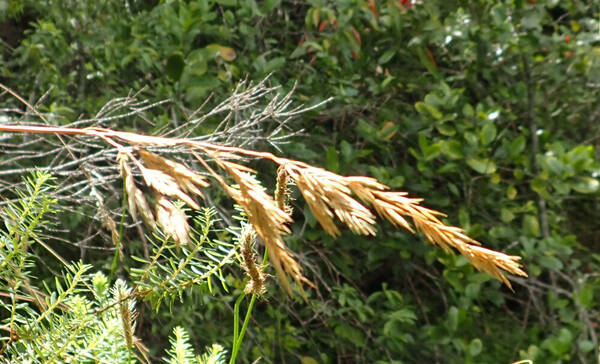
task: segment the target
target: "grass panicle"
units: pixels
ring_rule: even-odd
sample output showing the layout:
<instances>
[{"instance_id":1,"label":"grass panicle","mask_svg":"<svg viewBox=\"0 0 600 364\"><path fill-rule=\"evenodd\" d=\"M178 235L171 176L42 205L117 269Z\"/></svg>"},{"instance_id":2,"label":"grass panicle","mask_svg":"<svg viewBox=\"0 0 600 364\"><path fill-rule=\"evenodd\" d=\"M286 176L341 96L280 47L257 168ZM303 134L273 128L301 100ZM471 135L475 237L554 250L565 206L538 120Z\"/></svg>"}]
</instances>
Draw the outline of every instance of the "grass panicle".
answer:
<instances>
[{"instance_id":1,"label":"grass panicle","mask_svg":"<svg viewBox=\"0 0 600 364\"><path fill-rule=\"evenodd\" d=\"M81 129L55 126L32 126L2 124L0 131L9 132L50 133L99 138L118 150L117 158L127 195L127 206L132 217L136 220L138 212L150 228L159 225L177 244L189 244L190 227L184 211L173 200L180 200L193 209L200 208L193 196L204 197L201 189L209 187L208 181L199 173L208 173L245 212L260 242L268 248L270 261L287 291L292 292L287 276L292 277L302 291L303 285L315 286L303 274L301 266L284 242L284 236L291 233L288 224L292 223L291 211L286 200L289 196L289 185L293 182L324 230L334 237L342 233L336 220L356 234L368 236L376 235L377 216L413 233L421 232L429 242L448 251L455 250L466 257L475 268L486 272L511 287L505 272L521 276L527 276L519 263L521 258L484 248L479 242L467 236L461 228L446 225L442 220L444 214L421 205L422 199L408 197L406 192L392 191L374 178L363 176L344 176L301 162L280 157L270 153L200 141L195 139L154 136L95 127ZM273 197L266 192L257 178L257 172L243 164L250 158L271 161L278 166L277 186ZM148 147L157 148L176 148L178 152L194 156L205 170L201 172L194 171L183 164L149 151ZM137 185L131 165L136 166L141 179L155 195L155 213L153 214L144 193ZM141 158L135 158L132 151L136 152ZM214 166L223 173L216 172Z\"/></svg>"}]
</instances>

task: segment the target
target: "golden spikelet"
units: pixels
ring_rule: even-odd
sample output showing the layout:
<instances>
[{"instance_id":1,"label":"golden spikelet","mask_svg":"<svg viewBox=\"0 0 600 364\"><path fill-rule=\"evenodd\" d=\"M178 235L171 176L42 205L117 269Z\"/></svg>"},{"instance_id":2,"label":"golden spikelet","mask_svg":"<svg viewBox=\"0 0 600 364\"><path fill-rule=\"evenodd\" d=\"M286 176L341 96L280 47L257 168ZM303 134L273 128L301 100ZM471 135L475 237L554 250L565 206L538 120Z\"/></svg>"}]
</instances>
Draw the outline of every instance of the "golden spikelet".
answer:
<instances>
[{"instance_id":1,"label":"golden spikelet","mask_svg":"<svg viewBox=\"0 0 600 364\"><path fill-rule=\"evenodd\" d=\"M139 166L143 177L146 184L161 195L178 198L194 209L199 209L199 206L190 196L183 192L176 180L169 175L159 170Z\"/></svg>"},{"instance_id":2,"label":"golden spikelet","mask_svg":"<svg viewBox=\"0 0 600 364\"><path fill-rule=\"evenodd\" d=\"M159 195L156 202L156 221L165 233L170 236L178 244L183 244L190 245L189 232L190 234L190 227L187 221L187 217L183 211L171 201L163 195Z\"/></svg>"},{"instance_id":3,"label":"golden spikelet","mask_svg":"<svg viewBox=\"0 0 600 364\"><path fill-rule=\"evenodd\" d=\"M223 160L242 160L247 157L268 160L280 166L281 187L287 176L294 181L316 218L327 233L337 237L341 233L334 221L335 216L355 233L365 235L375 235L375 214L351 196L356 195L363 203L372 207L378 215L412 232L419 231L431 242L447 250L456 249L462 254L478 269L488 272L510 287L510 283L501 270L523 276L527 275L519 265L520 257L508 255L481 247L478 242L467 236L461 228L445 225L439 218L442 213L421 206L421 199L407 197L406 193L393 191L373 178L359 176L345 177L301 162L279 157L269 153L199 141L194 139L161 137L95 127L82 128L51 126L23 125L0 125L5 132L47 133L87 136L101 139L117 149L120 168L128 198L129 212L135 220L138 211L149 225L154 224L154 217L142 192L136 187L129 163L135 163L148 186L159 194L156 204L156 221L178 243L188 243L189 227L184 213L165 196L178 198L196 210L199 206L187 192L202 197L200 189L207 186L206 181L199 175L183 165L147 151L142 147L185 147L223 187L226 191L245 211L258 236L269 250L271 261L289 293L290 289L285 273L290 274L302 289L302 283L314 285L302 275L302 269L283 242L282 236L291 232L286 225L291 222L291 218L281 198L281 191L277 192L276 200L266 193L254 177L255 171L245 166ZM208 156L228 172L237 183L238 187L229 186L219 174L215 173L207 162L202 159L201 153ZM122 143L137 149L145 166L128 152Z\"/></svg>"},{"instance_id":4,"label":"golden spikelet","mask_svg":"<svg viewBox=\"0 0 600 364\"><path fill-rule=\"evenodd\" d=\"M108 229L111 233L111 240L115 246L118 251L118 256L119 260L123 261L123 244L121 244L119 233L118 233L116 224L113 218L110 216L108 214L103 206L99 206L99 210L101 211L102 217L102 225Z\"/></svg>"},{"instance_id":5,"label":"golden spikelet","mask_svg":"<svg viewBox=\"0 0 600 364\"><path fill-rule=\"evenodd\" d=\"M315 285L302 275L302 269L283 242L282 235L291 233L286 224L292 221L291 217L284 211L279 208L273 198L264 191L254 176L248 173L248 168L232 162L218 161L221 166L228 172L239 186L239 193L231 195L235 200L245 211L252 226L269 251L269 258L280 278L285 289L291 294L291 287L286 277L285 273L289 274L298 284L301 290L303 283L312 286Z\"/></svg>"},{"instance_id":6,"label":"golden spikelet","mask_svg":"<svg viewBox=\"0 0 600 364\"><path fill-rule=\"evenodd\" d=\"M375 217L372 212L350 196L351 191L343 177L322 169L314 167L300 167L296 165L289 165L286 170L295 182L322 227L332 236L340 236L340 231L333 221L333 214L354 233L364 235L376 235L375 224Z\"/></svg>"},{"instance_id":7,"label":"golden spikelet","mask_svg":"<svg viewBox=\"0 0 600 364\"><path fill-rule=\"evenodd\" d=\"M421 198L408 198L406 192L383 191L389 188L370 178L362 177L346 177L345 179L351 189L360 199L373 206L378 214L397 226L401 226L412 232L415 232L404 217L408 216L412 219L416 229L424 234L426 239L447 251L451 251L450 247L454 248L467 258L474 267L490 274L511 288L510 282L499 269L521 276L527 276L518 263L521 257L508 255L488 249L480 247L480 243L466 235L462 229L452 226L448 226L439 220L438 216L445 216L443 213L420 206Z\"/></svg>"},{"instance_id":8,"label":"golden spikelet","mask_svg":"<svg viewBox=\"0 0 600 364\"><path fill-rule=\"evenodd\" d=\"M182 164L168 159L153 153L144 149L140 149L136 152L141 156L145 166L149 168L162 171L172 177L183 190L194 194L203 198L203 193L197 188L199 187L204 188L209 186L208 182L201 176Z\"/></svg>"},{"instance_id":9,"label":"golden spikelet","mask_svg":"<svg viewBox=\"0 0 600 364\"><path fill-rule=\"evenodd\" d=\"M119 152L117 157L120 165L120 169L122 177L124 180L128 203L128 209L130 214L134 220L137 220L137 211L141 214L143 220L153 231L155 228L154 216L141 190L136 187L130 166L128 165L129 157L126 153Z\"/></svg>"}]
</instances>

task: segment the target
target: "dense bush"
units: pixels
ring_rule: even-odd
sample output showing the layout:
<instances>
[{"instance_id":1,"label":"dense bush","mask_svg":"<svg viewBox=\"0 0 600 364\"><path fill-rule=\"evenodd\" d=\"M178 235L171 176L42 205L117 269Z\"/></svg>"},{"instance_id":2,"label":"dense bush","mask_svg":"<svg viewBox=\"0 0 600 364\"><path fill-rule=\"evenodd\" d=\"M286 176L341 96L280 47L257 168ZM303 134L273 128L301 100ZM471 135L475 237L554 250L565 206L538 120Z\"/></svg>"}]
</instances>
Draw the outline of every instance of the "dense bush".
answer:
<instances>
[{"instance_id":1,"label":"dense bush","mask_svg":"<svg viewBox=\"0 0 600 364\"><path fill-rule=\"evenodd\" d=\"M416 361L497 363L528 359L542 363L592 362L598 358L598 306L595 299L600 294L598 240L598 143L600 132L600 20L597 6L587 1L396 1L354 0L334 1L220 0L198 1L0 1L2 42L1 82L25 97L58 126L96 114L109 100L137 93L150 102L171 101L145 110L146 122L137 116L105 120L103 126L157 134L181 125L225 99L240 79L259 80L273 71L270 82L288 92L297 81L295 99L310 106L333 96L335 100L288 125L305 133L279 146L285 154L345 175L371 175L395 189L426 197L426 205L449 214L447 222L463 227L469 235L495 249L523 256L529 279L514 278L512 293L485 273L475 271L464 258L421 244L422 238L382 226L376 239L344 234L335 240L322 231L303 204L294 205L297 220L287 244L300 256L317 289L308 291L307 303L287 296L275 283L257 304L238 361L251 363L260 356L265 363L404 362ZM168 308L141 308L136 334L148 345L152 359L163 357L174 326L186 327L192 345L198 349L216 342L230 348L234 301L243 289L243 276L235 269L225 275L230 290L190 290ZM83 255L85 264L126 277L135 263L128 256L142 256L143 244L131 228L123 262L115 269L115 252L80 254L80 247L53 241L57 254L72 261ZM81 226L101 226L80 216L96 214L82 207L77 218L61 216L62 223L85 234ZM57 287L54 263L31 269L48 287ZM24 109L16 98L3 95L3 117L16 118L14 108ZM221 120L214 116L192 130L194 136L209 135ZM18 161L4 155L3 170L42 163ZM91 240L96 246L112 247L109 235ZM34 251L43 259L49 254L42 248ZM256 162L256 169L271 168ZM254 148L271 148L259 142ZM17 118L31 120L30 113Z\"/></svg>"}]
</instances>

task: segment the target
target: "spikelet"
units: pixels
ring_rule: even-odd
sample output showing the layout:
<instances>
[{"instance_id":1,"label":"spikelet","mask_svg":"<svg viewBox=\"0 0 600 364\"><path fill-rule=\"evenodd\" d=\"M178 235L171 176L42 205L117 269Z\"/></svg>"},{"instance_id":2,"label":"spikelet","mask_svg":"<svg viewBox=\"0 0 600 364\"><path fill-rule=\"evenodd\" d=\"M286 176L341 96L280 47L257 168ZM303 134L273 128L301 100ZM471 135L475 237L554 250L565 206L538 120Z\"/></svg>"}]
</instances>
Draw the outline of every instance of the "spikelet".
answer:
<instances>
[{"instance_id":1,"label":"spikelet","mask_svg":"<svg viewBox=\"0 0 600 364\"><path fill-rule=\"evenodd\" d=\"M480 247L480 243L466 235L463 230L457 227L445 225L438 217L445 215L437 211L426 208L420 205L422 199L406 197L406 192L385 191L388 187L371 178L363 177L345 177L347 184L360 199L373 206L378 214L397 226L401 226L412 232L415 232L404 217L408 216L412 219L416 229L424 234L427 240L447 251L453 248L466 257L475 268L486 272L498 279L512 289L510 282L500 270L500 268L510 273L522 276L527 276L518 263L521 258L517 256L513 256Z\"/></svg>"},{"instance_id":2,"label":"spikelet","mask_svg":"<svg viewBox=\"0 0 600 364\"><path fill-rule=\"evenodd\" d=\"M265 275L263 272L263 267L257 263L254 251L254 247L256 240L255 232L250 224L246 224L242 229L240 235L240 239L242 262L242 266L246 272L246 273L249 278L244 290L246 294L255 294L259 296L263 295L266 291L265 285L266 279Z\"/></svg>"},{"instance_id":3,"label":"spikelet","mask_svg":"<svg viewBox=\"0 0 600 364\"><path fill-rule=\"evenodd\" d=\"M277 207L286 212L288 215L292 215L292 207L288 204L291 199L289 185L290 180L288 174L283 166L280 166L277 171L277 177L274 198L277 204Z\"/></svg>"},{"instance_id":4,"label":"spikelet","mask_svg":"<svg viewBox=\"0 0 600 364\"><path fill-rule=\"evenodd\" d=\"M163 231L168 235L179 245L183 244L190 245L190 241L189 237L190 229L185 213L177 206L163 195L158 195L156 203L156 221Z\"/></svg>"},{"instance_id":5,"label":"spikelet","mask_svg":"<svg viewBox=\"0 0 600 364\"><path fill-rule=\"evenodd\" d=\"M117 157L120 165L121 176L124 179L126 192L128 201L128 209L130 214L134 220L137 220L137 212L139 212L144 222L148 226L153 230L155 229L154 217L142 191L136 187L132 172L128 162L130 157L125 153L119 152Z\"/></svg>"},{"instance_id":6,"label":"spikelet","mask_svg":"<svg viewBox=\"0 0 600 364\"><path fill-rule=\"evenodd\" d=\"M144 149L139 149L138 152L147 167L153 169L162 171L172 177L183 190L201 197L204 197L203 193L197 188L199 187L204 188L209 186L208 182L201 176L182 164L168 159L153 153Z\"/></svg>"},{"instance_id":7,"label":"spikelet","mask_svg":"<svg viewBox=\"0 0 600 364\"><path fill-rule=\"evenodd\" d=\"M333 221L333 214L354 233L364 235L375 235L375 217L370 210L350 196L351 192L343 177L325 170L311 166L303 167L291 164L286 166L286 170L294 181L317 219L326 232L333 236L340 236L340 231Z\"/></svg>"},{"instance_id":8,"label":"spikelet","mask_svg":"<svg viewBox=\"0 0 600 364\"><path fill-rule=\"evenodd\" d=\"M292 221L291 217L277 206L273 198L263 191L259 183L249 172L248 168L235 163L224 161L218 161L218 164L228 172L239 186L238 193L230 193L233 188L229 187L228 191L239 205L244 209L252 226L267 247L270 260L278 274L285 289L291 294L291 287L286 277L285 273L289 274L296 282L301 290L303 283L313 287L315 285L302 275L302 269L283 242L282 235L291 233L286 224Z\"/></svg>"},{"instance_id":9,"label":"spikelet","mask_svg":"<svg viewBox=\"0 0 600 364\"><path fill-rule=\"evenodd\" d=\"M199 209L199 205L187 194L182 190L175 179L169 175L159 170L139 166L143 177L146 184L161 195L173 197L180 199L194 209Z\"/></svg>"},{"instance_id":10,"label":"spikelet","mask_svg":"<svg viewBox=\"0 0 600 364\"><path fill-rule=\"evenodd\" d=\"M119 304L119 311L122 325L123 333L128 348L132 348L134 344L133 326L132 324L133 320L131 316L131 312L129 308L128 300L124 300L123 299L125 296L124 292L119 291L119 299L123 301Z\"/></svg>"}]
</instances>

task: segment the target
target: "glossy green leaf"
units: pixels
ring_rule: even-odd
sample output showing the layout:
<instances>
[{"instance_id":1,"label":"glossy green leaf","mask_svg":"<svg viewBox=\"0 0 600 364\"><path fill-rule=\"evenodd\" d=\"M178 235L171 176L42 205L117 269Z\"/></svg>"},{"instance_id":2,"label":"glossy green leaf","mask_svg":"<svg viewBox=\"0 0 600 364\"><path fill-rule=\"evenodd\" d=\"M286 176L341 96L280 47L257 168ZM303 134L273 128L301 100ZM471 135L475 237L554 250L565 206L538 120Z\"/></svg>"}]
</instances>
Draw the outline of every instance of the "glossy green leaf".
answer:
<instances>
[{"instance_id":1,"label":"glossy green leaf","mask_svg":"<svg viewBox=\"0 0 600 364\"><path fill-rule=\"evenodd\" d=\"M391 60L396 53L396 51L394 50L388 50L378 59L377 63L381 65L385 64Z\"/></svg>"},{"instance_id":2,"label":"glossy green leaf","mask_svg":"<svg viewBox=\"0 0 600 364\"><path fill-rule=\"evenodd\" d=\"M578 177L572 184L571 182L571 187L576 191L580 193L588 194L597 192L600 186L600 184L597 179L590 177Z\"/></svg>"},{"instance_id":3,"label":"glossy green leaf","mask_svg":"<svg viewBox=\"0 0 600 364\"><path fill-rule=\"evenodd\" d=\"M469 167L470 167L477 172L481 174L491 174L495 172L497 168L495 162L488 158L482 158L472 157L466 160Z\"/></svg>"},{"instance_id":4,"label":"glossy green leaf","mask_svg":"<svg viewBox=\"0 0 600 364\"><path fill-rule=\"evenodd\" d=\"M443 115L439 110L438 108L430 104L423 102L417 102L416 104L415 102L415 107L418 112L423 115L427 115L431 116L435 119L440 120L443 116Z\"/></svg>"},{"instance_id":5,"label":"glossy green leaf","mask_svg":"<svg viewBox=\"0 0 600 364\"><path fill-rule=\"evenodd\" d=\"M464 155L462 151L462 146L460 142L456 140L447 140L442 143L442 152L452 159L460 159L464 158Z\"/></svg>"},{"instance_id":6,"label":"glossy green leaf","mask_svg":"<svg viewBox=\"0 0 600 364\"><path fill-rule=\"evenodd\" d=\"M493 123L489 123L485 125L484 126L481 131L481 144L483 145L487 145L494 141L497 132L496 127Z\"/></svg>"}]
</instances>

